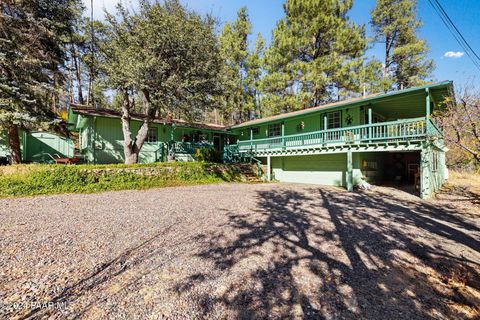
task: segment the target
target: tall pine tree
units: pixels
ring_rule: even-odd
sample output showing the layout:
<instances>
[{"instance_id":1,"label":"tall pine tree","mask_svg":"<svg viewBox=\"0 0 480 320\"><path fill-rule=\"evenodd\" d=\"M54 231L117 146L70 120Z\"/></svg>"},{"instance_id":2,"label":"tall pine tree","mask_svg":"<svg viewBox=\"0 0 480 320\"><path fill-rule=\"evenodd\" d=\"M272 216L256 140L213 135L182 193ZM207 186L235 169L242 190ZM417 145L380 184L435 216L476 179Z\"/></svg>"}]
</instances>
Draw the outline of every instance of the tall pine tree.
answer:
<instances>
[{"instance_id":1,"label":"tall pine tree","mask_svg":"<svg viewBox=\"0 0 480 320\"><path fill-rule=\"evenodd\" d=\"M247 93L248 99L247 107L249 111L249 120L253 117L262 117L262 102L261 98L262 94L261 89L261 82L263 75L263 58L265 47L265 40L260 33L257 36L256 41L252 50L249 54L246 60L246 82L245 89Z\"/></svg>"},{"instance_id":2,"label":"tall pine tree","mask_svg":"<svg viewBox=\"0 0 480 320\"><path fill-rule=\"evenodd\" d=\"M367 41L364 34L364 27L356 25L348 19L347 14L352 6L352 0L331 0L327 1L309 0L287 0L284 5L285 17L278 22L273 34L272 44L265 54L265 62L267 74L263 82L263 89L266 94L263 103L270 113L278 113L307 108L326 101L343 99L353 93L362 92L365 65L364 54L367 45Z\"/></svg>"},{"instance_id":3,"label":"tall pine tree","mask_svg":"<svg viewBox=\"0 0 480 320\"><path fill-rule=\"evenodd\" d=\"M220 35L220 54L223 61L222 70L222 81L224 93L219 102L225 121L229 123L236 123L248 120L260 114L259 81L262 75L262 60L265 41L259 33L252 52L249 48L249 38L252 28L246 7L241 7L238 12L236 20L232 23L226 23Z\"/></svg>"},{"instance_id":4,"label":"tall pine tree","mask_svg":"<svg viewBox=\"0 0 480 320\"><path fill-rule=\"evenodd\" d=\"M375 34L375 40L385 44L384 78L390 83L384 90L388 90L392 84L395 89L400 89L423 84L425 80L431 73L434 67L433 61L427 58L428 47L425 40L419 39L417 36L418 29L422 23L417 19L416 12L416 0L377 0L376 6L372 12L372 18L371 22L374 28Z\"/></svg>"}]
</instances>

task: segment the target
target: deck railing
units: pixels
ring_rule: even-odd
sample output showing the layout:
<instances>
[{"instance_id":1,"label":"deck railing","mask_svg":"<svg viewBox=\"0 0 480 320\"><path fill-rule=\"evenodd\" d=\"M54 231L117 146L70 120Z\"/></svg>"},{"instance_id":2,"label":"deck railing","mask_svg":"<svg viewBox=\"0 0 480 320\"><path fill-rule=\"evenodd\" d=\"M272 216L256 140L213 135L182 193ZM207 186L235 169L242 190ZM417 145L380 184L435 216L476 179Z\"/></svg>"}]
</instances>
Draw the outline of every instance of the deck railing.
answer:
<instances>
[{"instance_id":1,"label":"deck railing","mask_svg":"<svg viewBox=\"0 0 480 320\"><path fill-rule=\"evenodd\" d=\"M196 150L199 149L207 149L214 148L213 144L206 142L174 142L172 148L175 153L180 153L195 154Z\"/></svg>"},{"instance_id":2,"label":"deck railing","mask_svg":"<svg viewBox=\"0 0 480 320\"><path fill-rule=\"evenodd\" d=\"M422 117L388 122L384 122L343 128L325 130L306 133L253 140L239 141L237 146L240 153L245 152L254 152L281 149L299 149L304 147L338 145L360 143L389 142L392 141L406 141L425 138L428 135L442 135L440 130L430 118L427 125L426 118Z\"/></svg>"}]
</instances>

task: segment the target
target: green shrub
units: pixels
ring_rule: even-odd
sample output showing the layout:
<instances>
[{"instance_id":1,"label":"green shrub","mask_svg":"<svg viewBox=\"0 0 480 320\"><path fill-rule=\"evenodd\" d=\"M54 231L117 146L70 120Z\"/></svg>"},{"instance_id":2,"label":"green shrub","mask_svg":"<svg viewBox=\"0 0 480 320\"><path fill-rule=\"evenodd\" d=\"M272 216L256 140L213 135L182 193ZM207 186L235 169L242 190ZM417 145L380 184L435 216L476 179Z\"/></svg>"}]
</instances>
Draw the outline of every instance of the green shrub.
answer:
<instances>
[{"instance_id":1,"label":"green shrub","mask_svg":"<svg viewBox=\"0 0 480 320\"><path fill-rule=\"evenodd\" d=\"M198 162L190 163L170 163L126 165L82 165L74 166L52 165L32 165L10 166L0 171L0 197L66 193L87 193L103 191L131 189L143 189L147 188L222 182L244 181L245 177L235 168L229 165Z\"/></svg>"},{"instance_id":2,"label":"green shrub","mask_svg":"<svg viewBox=\"0 0 480 320\"><path fill-rule=\"evenodd\" d=\"M198 161L209 162L220 163L222 160L222 153L212 148L199 148L195 150L195 159Z\"/></svg>"}]
</instances>

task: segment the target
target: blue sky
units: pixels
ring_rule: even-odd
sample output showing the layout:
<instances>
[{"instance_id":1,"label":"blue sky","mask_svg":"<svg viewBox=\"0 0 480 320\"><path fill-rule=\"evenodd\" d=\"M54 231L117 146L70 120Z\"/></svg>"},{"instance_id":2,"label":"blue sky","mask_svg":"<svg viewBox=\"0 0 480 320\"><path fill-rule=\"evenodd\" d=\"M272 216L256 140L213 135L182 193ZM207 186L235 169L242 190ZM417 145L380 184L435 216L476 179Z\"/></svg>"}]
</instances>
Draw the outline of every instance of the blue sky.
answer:
<instances>
[{"instance_id":1,"label":"blue sky","mask_svg":"<svg viewBox=\"0 0 480 320\"><path fill-rule=\"evenodd\" d=\"M464 51L444 25L427 0L418 0L418 15L424 24L421 28L419 33L422 38L426 39L429 46L429 57L435 61L436 67L433 76L433 80L453 80L456 86L461 86L473 81L477 87L480 87L480 72L466 54L458 58ZM235 20L237 9L243 6L247 6L253 27L253 34L261 33L268 41L271 37L271 33L276 23L283 15L282 0L182 0L188 7L202 13L211 13L222 23ZM480 55L480 24L479 20L480 10L480 0L439 0L442 5L472 47ZM354 22L367 25L367 35L371 35L371 29L369 25L370 13L375 4L375 0L355 0L354 5L349 15ZM101 19L103 14L102 9L112 10L117 0L94 0L95 17ZM368 51L366 55L383 60L383 47L379 44ZM121 0L124 4L135 3L136 1ZM453 52L452 57L445 57L446 52ZM88 5L90 0L84 0Z\"/></svg>"}]
</instances>

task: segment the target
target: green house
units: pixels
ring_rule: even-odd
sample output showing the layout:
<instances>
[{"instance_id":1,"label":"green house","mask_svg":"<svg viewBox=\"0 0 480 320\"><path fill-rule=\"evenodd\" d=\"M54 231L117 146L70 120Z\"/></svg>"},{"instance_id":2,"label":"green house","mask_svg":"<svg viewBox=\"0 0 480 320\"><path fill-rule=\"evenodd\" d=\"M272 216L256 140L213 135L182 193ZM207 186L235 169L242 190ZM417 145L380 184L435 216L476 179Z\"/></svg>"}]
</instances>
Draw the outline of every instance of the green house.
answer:
<instances>
[{"instance_id":1,"label":"green house","mask_svg":"<svg viewBox=\"0 0 480 320\"><path fill-rule=\"evenodd\" d=\"M166 161L169 156L178 161L195 161L195 154L198 149L207 148L213 149L221 153L229 134L224 126L211 124L198 123L172 119L154 119L149 128L148 136L141 150L139 157L139 163L149 163ZM124 163L123 134L121 123L121 114L115 110L99 109L88 107L72 105L69 110L69 122L71 130L78 132L78 149L88 163L97 164ZM135 136L142 124L143 116L135 113L131 118L130 124L133 136Z\"/></svg>"},{"instance_id":2,"label":"green house","mask_svg":"<svg viewBox=\"0 0 480 320\"><path fill-rule=\"evenodd\" d=\"M266 164L267 178L288 182L310 183L342 186L350 190L358 183L365 181L377 184L390 184L412 189L423 198L427 198L442 185L446 177L445 154L446 150L441 129L436 125L431 116L435 109L440 108L447 97L452 97L452 82L441 82L384 94L379 94L332 103L303 110L250 121L232 127L228 130L238 138L238 143L226 146L226 153L233 159L237 156L252 157Z\"/></svg>"}]
</instances>

